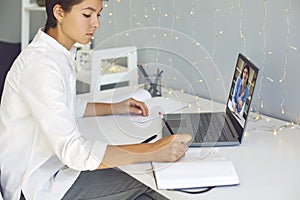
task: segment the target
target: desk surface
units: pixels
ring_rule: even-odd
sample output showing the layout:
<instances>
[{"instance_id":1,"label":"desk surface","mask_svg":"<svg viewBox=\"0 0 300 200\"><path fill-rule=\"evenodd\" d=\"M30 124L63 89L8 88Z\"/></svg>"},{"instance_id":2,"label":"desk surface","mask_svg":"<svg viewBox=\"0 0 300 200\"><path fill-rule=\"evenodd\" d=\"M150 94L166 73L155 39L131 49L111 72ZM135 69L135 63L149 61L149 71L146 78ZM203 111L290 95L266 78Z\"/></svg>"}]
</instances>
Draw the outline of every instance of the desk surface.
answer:
<instances>
[{"instance_id":1,"label":"desk surface","mask_svg":"<svg viewBox=\"0 0 300 200\"><path fill-rule=\"evenodd\" d=\"M260 120L255 119L255 114L251 113L243 142L240 146L228 147L219 147L219 152L224 156L233 162L241 183L237 186L218 187L206 193L200 194L187 194L179 192L161 190L157 190L150 163L144 163L119 167L124 171L145 184L159 192L170 199L202 199L213 200L224 199L263 200L267 199L278 200L286 199L291 200L295 200L300 198L300 191L298 188L300 184L300 150L299 146L300 142L300 126L291 126L285 122L264 116ZM94 139L98 139L113 144L139 143L148 137L156 133L160 133L161 119L155 119L144 124L128 123L128 120L116 118L112 116L84 118L78 120L79 128L85 136ZM213 110L219 111L224 109L224 105L189 95L174 91L162 95L187 103L189 107L181 112L199 111L202 112ZM108 96L108 91L104 95L94 96L94 100L102 100ZM107 124L109 124L109 133Z\"/></svg>"}]
</instances>

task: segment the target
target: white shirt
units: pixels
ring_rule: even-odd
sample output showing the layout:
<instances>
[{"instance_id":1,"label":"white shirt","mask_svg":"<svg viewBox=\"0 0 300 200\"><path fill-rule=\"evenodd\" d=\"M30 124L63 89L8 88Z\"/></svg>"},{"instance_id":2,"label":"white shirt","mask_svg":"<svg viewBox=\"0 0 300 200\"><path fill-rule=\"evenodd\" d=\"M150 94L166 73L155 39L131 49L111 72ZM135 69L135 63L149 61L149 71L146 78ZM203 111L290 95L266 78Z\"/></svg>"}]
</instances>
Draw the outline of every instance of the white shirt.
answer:
<instances>
[{"instance_id":1,"label":"white shirt","mask_svg":"<svg viewBox=\"0 0 300 200\"><path fill-rule=\"evenodd\" d=\"M31 44L17 58L7 76L1 101L0 114L0 154L1 184L4 199L12 200L20 198L21 189L27 199L60 199L73 184L82 170L96 170L104 156L107 145L98 141L90 141L83 138L77 128L75 118L82 116L85 110L86 102L76 102L76 91L75 87L76 73L74 64L75 50L69 51L40 29Z\"/></svg>"}]
</instances>

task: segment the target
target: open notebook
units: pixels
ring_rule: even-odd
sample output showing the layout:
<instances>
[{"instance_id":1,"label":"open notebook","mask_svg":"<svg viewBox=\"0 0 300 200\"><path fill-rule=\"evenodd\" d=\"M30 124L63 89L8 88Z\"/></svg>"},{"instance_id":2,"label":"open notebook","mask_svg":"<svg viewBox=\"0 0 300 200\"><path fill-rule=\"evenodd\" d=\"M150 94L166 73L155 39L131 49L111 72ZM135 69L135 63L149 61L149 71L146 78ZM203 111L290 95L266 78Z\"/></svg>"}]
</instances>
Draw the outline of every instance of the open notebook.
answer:
<instances>
[{"instance_id":1,"label":"open notebook","mask_svg":"<svg viewBox=\"0 0 300 200\"><path fill-rule=\"evenodd\" d=\"M215 186L236 185L240 183L238 176L233 165L231 161L220 155L217 149L209 148L190 148L186 153L185 157L177 162L173 163L164 163L152 162L156 183L158 189L187 189L209 187Z\"/></svg>"}]
</instances>

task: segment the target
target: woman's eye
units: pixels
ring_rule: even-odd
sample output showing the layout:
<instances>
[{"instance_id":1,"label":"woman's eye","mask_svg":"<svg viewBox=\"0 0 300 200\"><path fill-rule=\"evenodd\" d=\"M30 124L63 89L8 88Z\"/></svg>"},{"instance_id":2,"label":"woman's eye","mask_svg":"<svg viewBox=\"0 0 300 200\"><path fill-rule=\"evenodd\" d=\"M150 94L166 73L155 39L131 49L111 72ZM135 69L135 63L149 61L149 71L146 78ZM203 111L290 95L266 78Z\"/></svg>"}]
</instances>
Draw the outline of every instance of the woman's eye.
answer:
<instances>
[{"instance_id":1,"label":"woman's eye","mask_svg":"<svg viewBox=\"0 0 300 200\"><path fill-rule=\"evenodd\" d=\"M87 18L91 17L91 15L87 14L83 14L83 16Z\"/></svg>"}]
</instances>

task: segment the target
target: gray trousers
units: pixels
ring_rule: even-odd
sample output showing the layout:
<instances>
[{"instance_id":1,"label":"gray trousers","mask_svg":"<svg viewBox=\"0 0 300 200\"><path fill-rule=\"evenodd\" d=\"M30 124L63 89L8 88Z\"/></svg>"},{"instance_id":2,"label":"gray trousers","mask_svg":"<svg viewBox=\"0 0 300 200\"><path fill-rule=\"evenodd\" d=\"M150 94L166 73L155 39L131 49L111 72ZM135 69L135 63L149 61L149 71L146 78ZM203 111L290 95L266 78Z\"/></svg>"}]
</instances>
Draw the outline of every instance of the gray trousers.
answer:
<instances>
[{"instance_id":1,"label":"gray trousers","mask_svg":"<svg viewBox=\"0 0 300 200\"><path fill-rule=\"evenodd\" d=\"M130 176L124 172L117 169L105 169L103 170L87 171L81 172L81 173L75 182L63 198L63 200L81 200L85 199L94 200L166 200L166 198Z\"/></svg>"}]
</instances>

